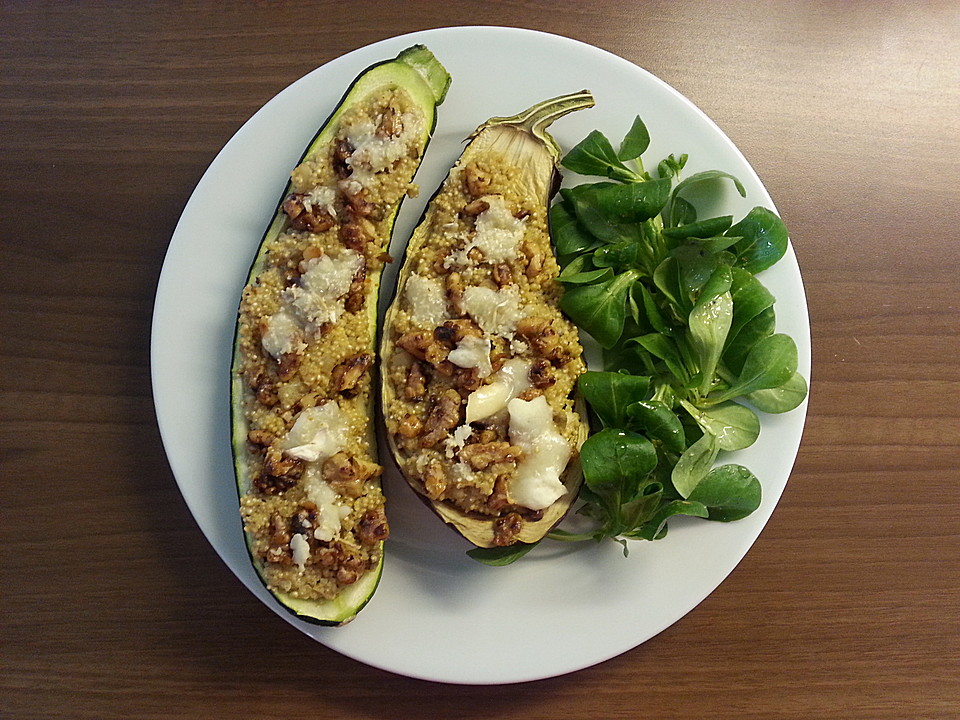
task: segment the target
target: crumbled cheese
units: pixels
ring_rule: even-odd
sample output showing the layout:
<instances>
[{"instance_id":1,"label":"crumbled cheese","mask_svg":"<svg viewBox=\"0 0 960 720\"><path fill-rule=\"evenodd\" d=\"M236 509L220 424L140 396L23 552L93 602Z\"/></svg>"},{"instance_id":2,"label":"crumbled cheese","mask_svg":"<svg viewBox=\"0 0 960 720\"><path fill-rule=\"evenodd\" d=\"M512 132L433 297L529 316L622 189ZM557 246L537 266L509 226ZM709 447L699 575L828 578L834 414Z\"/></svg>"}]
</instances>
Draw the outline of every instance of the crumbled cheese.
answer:
<instances>
[{"instance_id":1,"label":"crumbled cheese","mask_svg":"<svg viewBox=\"0 0 960 720\"><path fill-rule=\"evenodd\" d=\"M349 290L354 277L362 265L362 257L356 251L345 249L334 255L326 254L320 257L307 260L305 264L306 270L302 275L298 284L285 289L282 297L293 307L303 320L316 330L325 323L336 323L345 311L345 303L343 298Z\"/></svg>"},{"instance_id":2,"label":"crumbled cheese","mask_svg":"<svg viewBox=\"0 0 960 720\"><path fill-rule=\"evenodd\" d=\"M311 189L309 193L305 194L301 201L306 211L311 212L314 206L326 212L332 217L336 218L336 212L334 204L336 197L336 192L333 187L325 186L318 186Z\"/></svg>"},{"instance_id":3,"label":"crumbled cheese","mask_svg":"<svg viewBox=\"0 0 960 720\"><path fill-rule=\"evenodd\" d=\"M492 372L492 367L490 359L492 344L490 339L473 336L465 336L448 355L448 360L459 367L464 368L476 368L480 378L487 378Z\"/></svg>"},{"instance_id":4,"label":"crumbled cheese","mask_svg":"<svg viewBox=\"0 0 960 720\"><path fill-rule=\"evenodd\" d=\"M506 336L515 331L518 322L522 316L520 308L521 302L518 286L510 285L497 290L479 286L471 286L464 289L462 305L465 312L475 320L485 334Z\"/></svg>"},{"instance_id":5,"label":"crumbled cheese","mask_svg":"<svg viewBox=\"0 0 960 720\"><path fill-rule=\"evenodd\" d=\"M404 295L410 314L411 321L417 325L435 327L441 324L448 316L444 289L438 280L417 274L411 274L407 280Z\"/></svg>"},{"instance_id":6,"label":"crumbled cheese","mask_svg":"<svg viewBox=\"0 0 960 720\"><path fill-rule=\"evenodd\" d=\"M348 515L350 510L337 503L339 495L322 477L321 471L316 465L305 470L302 480L308 499L316 505L316 527L313 531L314 538L328 542L335 538L341 530L341 521L345 516L341 511L346 510Z\"/></svg>"},{"instance_id":7,"label":"crumbled cheese","mask_svg":"<svg viewBox=\"0 0 960 720\"><path fill-rule=\"evenodd\" d=\"M293 535L289 543L292 554L293 561L302 571L310 555L310 547L307 537L302 534L298 533Z\"/></svg>"},{"instance_id":8,"label":"crumbled cheese","mask_svg":"<svg viewBox=\"0 0 960 720\"><path fill-rule=\"evenodd\" d=\"M297 418L292 428L280 442L280 448L286 456L298 458L311 463L321 463L344 447L347 442L348 425L336 401L328 401L322 405L304 409Z\"/></svg>"},{"instance_id":9,"label":"crumbled cheese","mask_svg":"<svg viewBox=\"0 0 960 720\"><path fill-rule=\"evenodd\" d=\"M521 355L527 352L530 348L529 344L522 340L515 338L511 338L510 343L510 353L513 355Z\"/></svg>"},{"instance_id":10,"label":"crumbled cheese","mask_svg":"<svg viewBox=\"0 0 960 720\"><path fill-rule=\"evenodd\" d=\"M566 493L566 489L560 478L572 453L569 442L559 433L553 420L553 412L543 395L528 402L517 398L507 403L510 416L509 431L510 441L525 453L517 468L517 473L510 485L509 494L513 502L534 510L545 509Z\"/></svg>"},{"instance_id":11,"label":"crumbled cheese","mask_svg":"<svg viewBox=\"0 0 960 720\"><path fill-rule=\"evenodd\" d=\"M386 136L377 135L380 118L375 121L369 118L362 118L344 128L346 141L354 149L346 162L354 171L351 176L363 185L367 184L374 174L388 169L398 161L409 154L411 147L423 133L423 120L417 113L407 112L402 114L393 122L401 128L398 134Z\"/></svg>"},{"instance_id":12,"label":"crumbled cheese","mask_svg":"<svg viewBox=\"0 0 960 720\"><path fill-rule=\"evenodd\" d=\"M306 346L303 341L301 329L295 317L287 309L283 309L268 318L261 339L263 349L273 357L279 359L282 355L302 351Z\"/></svg>"},{"instance_id":13,"label":"crumbled cheese","mask_svg":"<svg viewBox=\"0 0 960 720\"><path fill-rule=\"evenodd\" d=\"M501 195L484 196L483 199L490 206L478 216L475 225L476 233L471 244L482 252L486 261L490 263L499 263L517 259L518 255L518 246L524 235L525 221L515 218Z\"/></svg>"},{"instance_id":14,"label":"crumbled cheese","mask_svg":"<svg viewBox=\"0 0 960 720\"><path fill-rule=\"evenodd\" d=\"M477 481L477 473L467 464L463 462L458 462L450 465L450 476L456 486L471 485Z\"/></svg>"},{"instance_id":15,"label":"crumbled cheese","mask_svg":"<svg viewBox=\"0 0 960 720\"><path fill-rule=\"evenodd\" d=\"M512 359L505 362L501 368L492 378L491 382L470 393L467 400L466 415L465 419L468 424L491 416L506 409L510 401L517 397L530 387L529 372L532 365L529 360L517 359Z\"/></svg>"},{"instance_id":16,"label":"crumbled cheese","mask_svg":"<svg viewBox=\"0 0 960 720\"><path fill-rule=\"evenodd\" d=\"M452 459L459 450L463 448L473 431L469 424L465 424L456 428L454 432L445 441L445 454L448 459Z\"/></svg>"},{"instance_id":17,"label":"crumbled cheese","mask_svg":"<svg viewBox=\"0 0 960 720\"><path fill-rule=\"evenodd\" d=\"M446 268L461 267L475 265L470 256L471 250L476 249L482 253L484 261L493 264L506 262L518 259L518 248L524 234L525 221L515 218L501 195L489 195L480 198L490 206L476 217L474 233L463 246L455 249L448 254L443 263Z\"/></svg>"}]
</instances>

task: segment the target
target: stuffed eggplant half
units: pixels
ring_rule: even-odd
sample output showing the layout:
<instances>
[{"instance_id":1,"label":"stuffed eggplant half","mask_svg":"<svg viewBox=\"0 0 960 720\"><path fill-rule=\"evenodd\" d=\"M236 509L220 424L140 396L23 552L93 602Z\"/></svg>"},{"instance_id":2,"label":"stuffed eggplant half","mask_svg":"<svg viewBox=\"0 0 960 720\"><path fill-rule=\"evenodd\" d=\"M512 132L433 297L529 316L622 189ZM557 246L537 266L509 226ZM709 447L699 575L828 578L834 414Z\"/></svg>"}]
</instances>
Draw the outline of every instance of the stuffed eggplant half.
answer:
<instances>
[{"instance_id":1,"label":"stuffed eggplant half","mask_svg":"<svg viewBox=\"0 0 960 720\"><path fill-rule=\"evenodd\" d=\"M232 368L233 447L241 514L249 552L262 581L284 607L308 621L337 626L351 620L366 603L378 584L388 530L375 441L372 374L375 370L378 287L394 222L402 199L417 192L412 181L435 125L436 108L443 100L451 78L425 46L413 46L394 59L369 68L356 79L297 164L255 258L240 302Z\"/></svg>"},{"instance_id":2,"label":"stuffed eggplant half","mask_svg":"<svg viewBox=\"0 0 960 720\"><path fill-rule=\"evenodd\" d=\"M514 117L490 119L477 130L432 201L408 245L395 296L385 318L381 352L383 409L389 447L406 481L438 515L479 548L537 542L563 518L577 494L582 478L577 453L587 434L587 423L575 394L576 381L584 368L577 330L557 308L561 292L547 227L548 204L557 184L558 147L545 129L552 121L572 111L593 106L592 96L586 91L545 101Z\"/></svg>"}]
</instances>

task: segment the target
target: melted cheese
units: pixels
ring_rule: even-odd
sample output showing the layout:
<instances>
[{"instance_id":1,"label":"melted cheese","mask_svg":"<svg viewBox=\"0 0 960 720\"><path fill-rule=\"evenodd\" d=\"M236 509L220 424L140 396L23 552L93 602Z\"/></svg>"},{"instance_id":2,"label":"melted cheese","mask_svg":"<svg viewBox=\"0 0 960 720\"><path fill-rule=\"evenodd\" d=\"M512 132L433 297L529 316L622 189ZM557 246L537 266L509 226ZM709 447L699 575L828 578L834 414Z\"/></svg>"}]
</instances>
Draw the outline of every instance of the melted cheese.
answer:
<instances>
[{"instance_id":1,"label":"melted cheese","mask_svg":"<svg viewBox=\"0 0 960 720\"><path fill-rule=\"evenodd\" d=\"M544 397L540 396L530 401L526 401L516 398L507 403L510 416L509 433L511 443L521 448L524 454L509 489L509 494L514 503L536 510L545 509L566 493L566 489L560 478L572 454L570 444L558 431L554 422L552 410Z\"/></svg>"},{"instance_id":2,"label":"melted cheese","mask_svg":"<svg viewBox=\"0 0 960 720\"><path fill-rule=\"evenodd\" d=\"M502 367L492 378L490 383L482 386L470 394L467 400L466 415L466 424L489 417L506 409L509 402L531 387L528 375L532 364L529 360L513 359L504 363Z\"/></svg>"},{"instance_id":3,"label":"melted cheese","mask_svg":"<svg viewBox=\"0 0 960 720\"><path fill-rule=\"evenodd\" d=\"M411 321L417 325L435 327L441 324L448 316L444 289L438 280L412 273L406 282L404 296L410 315Z\"/></svg>"},{"instance_id":4,"label":"melted cheese","mask_svg":"<svg viewBox=\"0 0 960 720\"><path fill-rule=\"evenodd\" d=\"M338 504L339 496L335 490L323 479L319 465L307 466L301 481L309 500L317 506L316 517L316 525L312 529L313 537L319 540L328 542L335 538L340 532L342 519L350 512L349 508Z\"/></svg>"},{"instance_id":5,"label":"melted cheese","mask_svg":"<svg viewBox=\"0 0 960 720\"><path fill-rule=\"evenodd\" d=\"M284 300L288 302L305 322L318 329L323 323L336 323L345 311L344 297L349 290L354 277L362 266L362 258L356 251L345 249L334 255L326 255L306 261L306 270L302 275L298 284L285 289L283 293Z\"/></svg>"},{"instance_id":6,"label":"melted cheese","mask_svg":"<svg viewBox=\"0 0 960 720\"><path fill-rule=\"evenodd\" d=\"M481 198L488 203L489 207L477 217L475 228L476 232L471 244L482 252L486 261L490 263L500 263L518 259L518 246L524 235L525 223L513 216L502 196L494 195Z\"/></svg>"},{"instance_id":7,"label":"melted cheese","mask_svg":"<svg viewBox=\"0 0 960 720\"><path fill-rule=\"evenodd\" d=\"M305 346L302 339L301 328L292 313L285 309L281 310L268 318L261 339L263 349L273 357L279 359L282 355L301 351Z\"/></svg>"},{"instance_id":8,"label":"melted cheese","mask_svg":"<svg viewBox=\"0 0 960 720\"><path fill-rule=\"evenodd\" d=\"M480 378L487 378L492 372L490 357L492 346L490 339L473 336L465 336L448 355L448 360L461 368L476 368Z\"/></svg>"},{"instance_id":9,"label":"melted cheese","mask_svg":"<svg viewBox=\"0 0 960 720\"><path fill-rule=\"evenodd\" d=\"M344 447L347 441L348 425L337 403L332 400L322 405L305 409L301 412L290 431L280 442L280 448L287 456L297 458L312 463L321 463Z\"/></svg>"},{"instance_id":10,"label":"melted cheese","mask_svg":"<svg viewBox=\"0 0 960 720\"><path fill-rule=\"evenodd\" d=\"M506 336L513 333L521 317L519 289L515 286L509 286L496 290L487 287L471 286L464 289L462 304L464 311L474 319L485 334Z\"/></svg>"}]
</instances>

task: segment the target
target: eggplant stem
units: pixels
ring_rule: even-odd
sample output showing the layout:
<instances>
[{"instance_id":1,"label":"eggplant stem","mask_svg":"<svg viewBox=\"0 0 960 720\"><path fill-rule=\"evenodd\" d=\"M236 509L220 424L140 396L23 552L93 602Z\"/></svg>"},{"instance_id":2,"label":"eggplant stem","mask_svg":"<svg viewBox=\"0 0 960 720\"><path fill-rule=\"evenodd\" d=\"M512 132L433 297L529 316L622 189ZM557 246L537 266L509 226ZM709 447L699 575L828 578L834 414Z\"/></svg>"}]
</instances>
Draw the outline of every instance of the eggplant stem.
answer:
<instances>
[{"instance_id":1,"label":"eggplant stem","mask_svg":"<svg viewBox=\"0 0 960 720\"><path fill-rule=\"evenodd\" d=\"M487 128L506 125L528 133L544 143L555 157L559 157L560 149L556 142L546 130L548 126L561 117L575 111L595 106L595 101L589 90L583 90L578 92L557 97L543 101L514 116L490 118L471 135L471 139Z\"/></svg>"}]
</instances>

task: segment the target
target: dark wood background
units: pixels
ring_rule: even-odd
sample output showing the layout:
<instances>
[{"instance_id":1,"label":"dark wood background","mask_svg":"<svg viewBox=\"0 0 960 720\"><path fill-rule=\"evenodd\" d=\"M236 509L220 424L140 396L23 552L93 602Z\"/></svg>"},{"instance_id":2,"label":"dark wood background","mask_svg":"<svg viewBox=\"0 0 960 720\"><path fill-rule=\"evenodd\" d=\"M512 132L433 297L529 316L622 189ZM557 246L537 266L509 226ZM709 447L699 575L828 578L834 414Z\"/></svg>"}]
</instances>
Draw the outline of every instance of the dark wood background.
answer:
<instances>
[{"instance_id":1,"label":"dark wood background","mask_svg":"<svg viewBox=\"0 0 960 720\"><path fill-rule=\"evenodd\" d=\"M286 717L343 718L957 718L960 714L960 7L957 3L787 2L577 2L144 3L140 2L0 3L0 509L0 715L11 718ZM276 92L317 66L359 46L407 31L461 24L512 25L559 33L608 49L655 73L694 101L724 129L759 172L788 225L805 280L812 323L813 373L807 428L791 481L768 527L735 572L696 610L652 641L599 666L549 681L490 688L435 685L389 674L350 661L300 635L246 592L203 538L178 493L156 429L149 380L149 329L156 282L177 217L208 164L238 127Z\"/></svg>"}]
</instances>

